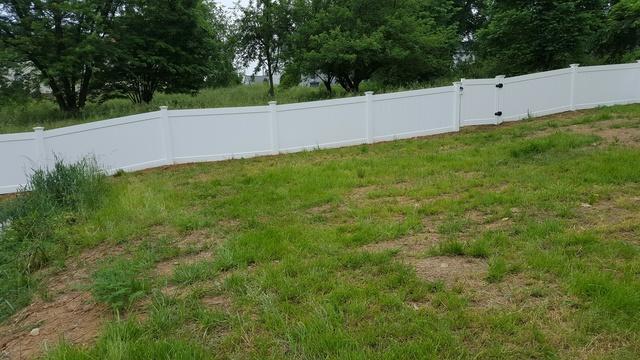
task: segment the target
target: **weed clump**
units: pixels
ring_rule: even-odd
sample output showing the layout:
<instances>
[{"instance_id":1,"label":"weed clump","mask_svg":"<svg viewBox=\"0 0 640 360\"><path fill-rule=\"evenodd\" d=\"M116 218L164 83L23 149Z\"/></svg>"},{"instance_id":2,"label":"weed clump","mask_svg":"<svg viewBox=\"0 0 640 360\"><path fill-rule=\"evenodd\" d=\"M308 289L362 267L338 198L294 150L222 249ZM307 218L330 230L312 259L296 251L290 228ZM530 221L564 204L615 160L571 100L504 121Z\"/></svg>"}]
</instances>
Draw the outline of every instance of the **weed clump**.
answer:
<instances>
[{"instance_id":1,"label":"weed clump","mask_svg":"<svg viewBox=\"0 0 640 360\"><path fill-rule=\"evenodd\" d=\"M36 169L30 177L28 184L20 190L15 198L0 203L0 321L8 316L18 308L28 303L33 283L30 274L46 266L56 259L64 259L69 247L68 225L72 225L84 218L99 206L108 188L106 176L93 158L86 158L70 165L57 158L53 167L49 169Z\"/></svg>"},{"instance_id":2,"label":"weed clump","mask_svg":"<svg viewBox=\"0 0 640 360\"><path fill-rule=\"evenodd\" d=\"M96 300L108 304L116 311L122 311L128 309L137 300L146 295L151 287L147 277L143 276L147 264L143 262L137 262L132 260L118 259L106 267L101 268L93 274L92 279L91 292Z\"/></svg>"}]
</instances>

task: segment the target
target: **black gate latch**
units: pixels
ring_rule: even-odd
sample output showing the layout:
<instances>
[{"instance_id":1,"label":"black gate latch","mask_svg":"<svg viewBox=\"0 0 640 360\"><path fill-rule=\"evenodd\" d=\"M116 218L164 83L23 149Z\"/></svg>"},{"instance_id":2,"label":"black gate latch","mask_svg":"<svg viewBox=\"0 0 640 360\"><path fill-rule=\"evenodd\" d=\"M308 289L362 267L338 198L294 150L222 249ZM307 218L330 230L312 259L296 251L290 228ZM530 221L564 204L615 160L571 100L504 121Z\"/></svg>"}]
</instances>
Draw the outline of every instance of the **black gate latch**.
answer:
<instances>
[{"instance_id":1,"label":"black gate latch","mask_svg":"<svg viewBox=\"0 0 640 360\"><path fill-rule=\"evenodd\" d=\"M501 111L496 112L494 115L497 116L502 116L503 114L503 112Z\"/></svg>"},{"instance_id":2,"label":"black gate latch","mask_svg":"<svg viewBox=\"0 0 640 360\"><path fill-rule=\"evenodd\" d=\"M496 88L500 88L500 89L504 87L504 84L502 83L498 83L500 84L496 84Z\"/></svg>"}]
</instances>

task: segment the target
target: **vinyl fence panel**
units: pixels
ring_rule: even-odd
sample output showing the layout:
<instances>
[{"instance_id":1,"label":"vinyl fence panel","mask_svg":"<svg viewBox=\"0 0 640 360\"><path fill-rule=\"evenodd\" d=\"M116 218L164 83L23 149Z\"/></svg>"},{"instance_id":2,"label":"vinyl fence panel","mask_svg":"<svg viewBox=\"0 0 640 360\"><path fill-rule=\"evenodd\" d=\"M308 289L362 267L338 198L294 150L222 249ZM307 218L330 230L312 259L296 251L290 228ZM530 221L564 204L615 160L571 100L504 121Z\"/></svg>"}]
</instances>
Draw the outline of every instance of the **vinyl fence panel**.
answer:
<instances>
[{"instance_id":1,"label":"vinyl fence panel","mask_svg":"<svg viewBox=\"0 0 640 360\"><path fill-rule=\"evenodd\" d=\"M221 160L271 154L269 107L263 106L261 107L249 107L233 109L218 109L184 110L169 111L170 132L172 141L174 161L178 163Z\"/></svg>"},{"instance_id":2,"label":"vinyl fence panel","mask_svg":"<svg viewBox=\"0 0 640 360\"><path fill-rule=\"evenodd\" d=\"M231 159L323 148L329 148L458 131L461 126L492 124L573 110L608 105L640 102L640 63L630 64L584 67L573 65L569 68L509 78L501 76L491 79L463 80L448 87L375 95L368 93L361 97L283 105L273 102L266 106L214 109L172 110L162 107L160 111L46 131L39 127L30 133L0 135L0 193L11 193L26 183L32 169L52 166L55 156L70 162L93 155L109 173L120 169L132 171L171 164Z\"/></svg>"},{"instance_id":3,"label":"vinyl fence panel","mask_svg":"<svg viewBox=\"0 0 640 360\"><path fill-rule=\"evenodd\" d=\"M572 69L559 70L530 75L521 76L504 79L504 87L501 92L502 97L501 101L502 121L508 121L518 120L533 116L540 116L567 111L571 108Z\"/></svg>"},{"instance_id":4,"label":"vinyl fence panel","mask_svg":"<svg viewBox=\"0 0 640 360\"><path fill-rule=\"evenodd\" d=\"M366 102L364 97L322 101L312 103L290 104L277 107L277 127L279 147L279 151L288 152L321 148L331 148L359 144L366 142Z\"/></svg>"},{"instance_id":5,"label":"vinyl fence panel","mask_svg":"<svg viewBox=\"0 0 640 360\"><path fill-rule=\"evenodd\" d=\"M99 165L110 171L120 169L134 171L164 165L165 161L164 156L159 112L145 114L51 130L45 132L45 139L46 165L51 166L54 161L54 157L58 157L66 162L75 162L87 156L94 156Z\"/></svg>"},{"instance_id":6,"label":"vinyl fence panel","mask_svg":"<svg viewBox=\"0 0 640 360\"><path fill-rule=\"evenodd\" d=\"M39 162L35 137L35 133L22 133L18 134L0 135L0 193L10 193L14 192L22 185L26 184L27 180L27 174L33 169L39 167Z\"/></svg>"}]
</instances>

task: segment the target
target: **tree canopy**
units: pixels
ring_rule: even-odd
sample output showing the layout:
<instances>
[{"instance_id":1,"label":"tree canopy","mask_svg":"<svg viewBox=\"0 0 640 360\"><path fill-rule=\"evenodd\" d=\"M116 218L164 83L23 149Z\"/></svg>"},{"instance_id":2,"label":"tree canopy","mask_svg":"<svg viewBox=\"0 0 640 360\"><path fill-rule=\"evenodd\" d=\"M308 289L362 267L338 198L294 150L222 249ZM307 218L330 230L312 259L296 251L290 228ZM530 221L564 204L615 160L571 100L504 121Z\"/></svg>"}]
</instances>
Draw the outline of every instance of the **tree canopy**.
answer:
<instances>
[{"instance_id":1,"label":"tree canopy","mask_svg":"<svg viewBox=\"0 0 640 360\"><path fill-rule=\"evenodd\" d=\"M322 74L334 78L347 91L358 92L361 82L375 77L385 83L397 83L427 80L444 74L451 70L453 55L458 42L454 26L450 25L452 5L449 1L379 0L310 0L298 2L300 9L296 13L296 31L292 39L291 61L296 62L306 75Z\"/></svg>"},{"instance_id":2,"label":"tree canopy","mask_svg":"<svg viewBox=\"0 0 640 360\"><path fill-rule=\"evenodd\" d=\"M130 0L122 7L114 21L105 46L106 54L104 63L98 72L99 89L108 95L125 95L136 103L149 103L156 91L191 93L203 87L208 76L213 75L212 65L217 61L219 67L223 62L224 46L214 33L212 12L205 4L197 0Z\"/></svg>"},{"instance_id":3,"label":"tree canopy","mask_svg":"<svg viewBox=\"0 0 640 360\"><path fill-rule=\"evenodd\" d=\"M194 93L203 87L224 86L238 82L238 71L251 65L254 74L263 71L269 80L269 95L275 96L274 76L284 71L284 86L294 86L304 77L319 78L330 93L335 82L349 92L358 93L365 80L392 86L469 76L515 75L564 67L571 63L600 64L640 59L640 0L251 0L244 6L238 5L233 14L224 11L212 0L0 0L0 72L14 74L0 78L0 97L8 98L9 94L28 97L37 81L49 86L61 110L77 113L90 98L128 97L135 103L149 103L156 92Z\"/></svg>"},{"instance_id":4,"label":"tree canopy","mask_svg":"<svg viewBox=\"0 0 640 360\"><path fill-rule=\"evenodd\" d=\"M90 83L96 66L96 62L104 43L104 36L108 31L119 4L116 0L97 0L75 1L64 0L34 1L15 0L0 2L0 43L10 48L30 62L42 75L43 79L50 87L59 106L63 111L76 112L85 105L90 88Z\"/></svg>"},{"instance_id":5,"label":"tree canopy","mask_svg":"<svg viewBox=\"0 0 640 360\"><path fill-rule=\"evenodd\" d=\"M487 9L487 24L478 31L478 39L475 49L480 59L488 65L491 71L509 75L527 73L565 67L572 63L580 62L588 58L590 54L589 50L596 38L596 34L601 30L605 15L603 2L599 0L502 0L491 2Z\"/></svg>"}]
</instances>

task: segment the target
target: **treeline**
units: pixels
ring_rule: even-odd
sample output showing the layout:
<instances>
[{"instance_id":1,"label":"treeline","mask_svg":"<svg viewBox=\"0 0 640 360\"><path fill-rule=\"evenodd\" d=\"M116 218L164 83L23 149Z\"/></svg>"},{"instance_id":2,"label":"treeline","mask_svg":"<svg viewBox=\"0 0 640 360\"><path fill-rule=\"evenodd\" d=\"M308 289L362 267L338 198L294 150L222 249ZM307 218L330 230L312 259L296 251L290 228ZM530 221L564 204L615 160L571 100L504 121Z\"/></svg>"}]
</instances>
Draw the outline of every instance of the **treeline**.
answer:
<instances>
[{"instance_id":1,"label":"treeline","mask_svg":"<svg viewBox=\"0 0 640 360\"><path fill-rule=\"evenodd\" d=\"M634 0L337 0L251 0L244 6L237 6L233 13L225 12L213 2L204 0L45 0L38 1L0 0L0 70L13 76L0 79L0 98L26 94L42 81L49 86L60 109L69 112L79 111L90 98L99 101L114 97L127 97L137 103L149 103L156 92L193 93L204 87L226 86L239 81L238 69L254 64L269 77L271 96L275 93L273 76L282 72L282 86L297 85L303 77L319 78L330 93L336 83L349 92L358 93L364 80L391 86L398 86L460 76L471 77L520 74L565 67L571 63L596 64L630 61L640 58L640 0Z\"/></svg>"}]
</instances>

